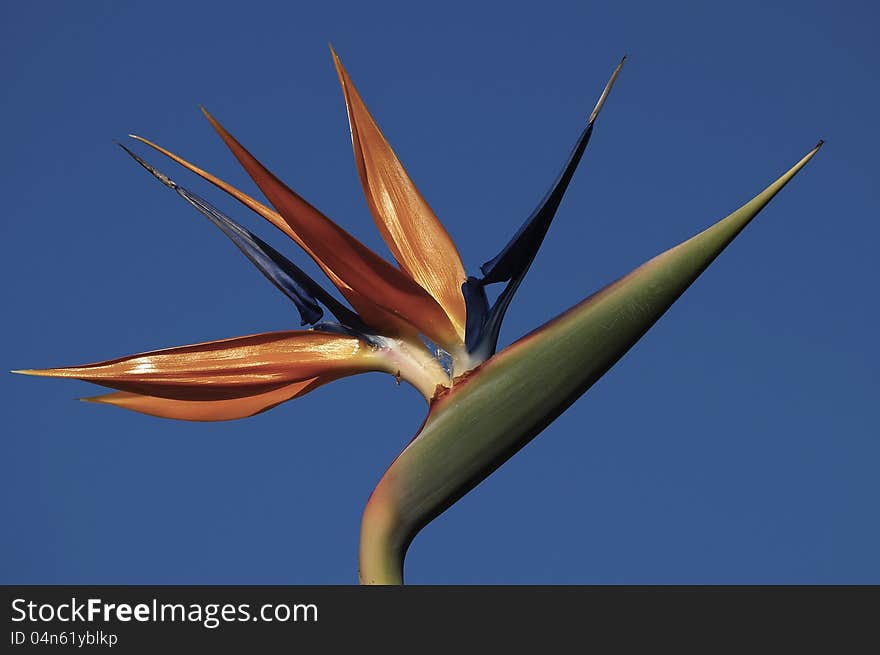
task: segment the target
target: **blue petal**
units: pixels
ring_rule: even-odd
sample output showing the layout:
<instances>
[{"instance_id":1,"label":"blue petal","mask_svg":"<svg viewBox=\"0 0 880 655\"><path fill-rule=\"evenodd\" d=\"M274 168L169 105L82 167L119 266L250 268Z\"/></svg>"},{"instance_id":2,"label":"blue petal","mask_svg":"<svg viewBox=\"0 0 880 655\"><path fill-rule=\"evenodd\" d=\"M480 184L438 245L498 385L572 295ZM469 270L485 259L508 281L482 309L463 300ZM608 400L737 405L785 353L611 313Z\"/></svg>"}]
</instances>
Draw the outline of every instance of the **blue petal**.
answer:
<instances>
[{"instance_id":1,"label":"blue petal","mask_svg":"<svg viewBox=\"0 0 880 655\"><path fill-rule=\"evenodd\" d=\"M509 282L496 300L488 315L479 338L472 349L468 351L482 360L489 359L496 351L501 325L506 312L513 297L524 277L524 273Z\"/></svg>"},{"instance_id":2,"label":"blue petal","mask_svg":"<svg viewBox=\"0 0 880 655\"><path fill-rule=\"evenodd\" d=\"M590 122L580 135L562 171L538 206L503 249L492 259L483 264L481 268L484 283L504 282L523 274L533 260L547 232L592 134L593 122Z\"/></svg>"},{"instance_id":3,"label":"blue petal","mask_svg":"<svg viewBox=\"0 0 880 655\"><path fill-rule=\"evenodd\" d=\"M133 158L160 181L174 191L217 226L275 287L291 299L299 311L303 325L316 323L323 317L323 311L317 301L325 305L339 320L357 328L362 324L356 314L340 303L322 288L308 275L271 246L218 210L199 196L178 185L123 145L118 144Z\"/></svg>"},{"instance_id":4,"label":"blue petal","mask_svg":"<svg viewBox=\"0 0 880 655\"><path fill-rule=\"evenodd\" d=\"M475 277L469 277L462 285L462 293L465 300L466 310L465 343L468 352L474 352L478 346L489 312L488 301L483 282Z\"/></svg>"},{"instance_id":5,"label":"blue petal","mask_svg":"<svg viewBox=\"0 0 880 655\"><path fill-rule=\"evenodd\" d=\"M463 288L467 300L469 292L475 293L477 283L484 285L499 282L509 282L488 313L479 307L475 307L475 316L471 317L471 303L468 304L466 343L469 352L483 358L489 358L495 351L502 321L512 298L534 260L590 139L596 119L626 59L625 55L606 85L586 125L576 142L561 172L538 206L497 256L480 266L484 278L471 282L471 277ZM472 322L474 326L472 334L471 327Z\"/></svg>"},{"instance_id":6,"label":"blue petal","mask_svg":"<svg viewBox=\"0 0 880 655\"><path fill-rule=\"evenodd\" d=\"M520 228L511 240L497 256L480 267L484 275L481 285L507 281L508 283L485 317L482 327L477 331L476 324L481 317L468 315L467 320L466 345L469 352L480 359L486 359L495 353L503 319L513 297L529 269L542 243L569 183L589 141L593 126L591 121L580 136L562 172L538 207ZM475 325L473 334L470 329L472 321Z\"/></svg>"},{"instance_id":7,"label":"blue petal","mask_svg":"<svg viewBox=\"0 0 880 655\"><path fill-rule=\"evenodd\" d=\"M294 302L301 316L303 325L315 323L322 318L323 312L316 300L297 280L304 273L270 246L248 231L218 211L202 199L183 188L177 187L176 192L216 225L257 268L267 279Z\"/></svg>"}]
</instances>

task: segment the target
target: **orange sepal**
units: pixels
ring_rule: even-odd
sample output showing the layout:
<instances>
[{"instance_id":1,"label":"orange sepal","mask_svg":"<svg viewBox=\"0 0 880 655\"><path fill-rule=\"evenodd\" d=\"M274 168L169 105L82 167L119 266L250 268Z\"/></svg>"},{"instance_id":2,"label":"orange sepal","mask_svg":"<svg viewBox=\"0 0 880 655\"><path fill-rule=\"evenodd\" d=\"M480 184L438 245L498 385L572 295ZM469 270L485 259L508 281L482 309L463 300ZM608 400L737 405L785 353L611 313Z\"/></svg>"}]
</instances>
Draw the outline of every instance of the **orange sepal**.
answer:
<instances>
[{"instance_id":1,"label":"orange sepal","mask_svg":"<svg viewBox=\"0 0 880 655\"><path fill-rule=\"evenodd\" d=\"M277 390L290 384L322 376L340 376L369 371L385 370L383 362L374 349L356 337L319 331L285 331L259 334L154 351L78 367L14 371L30 375L73 378L128 392L176 400L213 401L244 398Z\"/></svg>"},{"instance_id":2,"label":"orange sepal","mask_svg":"<svg viewBox=\"0 0 880 655\"><path fill-rule=\"evenodd\" d=\"M460 288L466 279L464 268L454 243L416 187L368 110L334 50L330 48L345 98L356 165L368 206L380 233L400 266L443 307L453 324L460 338L464 337L466 318L465 302Z\"/></svg>"},{"instance_id":3,"label":"orange sepal","mask_svg":"<svg viewBox=\"0 0 880 655\"><path fill-rule=\"evenodd\" d=\"M319 377L292 383L277 389L247 397L222 400L183 400L164 398L121 391L83 399L83 401L111 405L125 409L161 418L194 421L223 421L244 418L266 411L282 403L299 397L330 381L336 377Z\"/></svg>"},{"instance_id":4,"label":"orange sepal","mask_svg":"<svg viewBox=\"0 0 880 655\"><path fill-rule=\"evenodd\" d=\"M463 341L443 309L423 288L368 248L290 189L259 162L203 108L204 114L241 164L287 223L309 247L313 253L349 286L377 305L393 313L422 332L425 336L451 350L459 350Z\"/></svg>"}]
</instances>

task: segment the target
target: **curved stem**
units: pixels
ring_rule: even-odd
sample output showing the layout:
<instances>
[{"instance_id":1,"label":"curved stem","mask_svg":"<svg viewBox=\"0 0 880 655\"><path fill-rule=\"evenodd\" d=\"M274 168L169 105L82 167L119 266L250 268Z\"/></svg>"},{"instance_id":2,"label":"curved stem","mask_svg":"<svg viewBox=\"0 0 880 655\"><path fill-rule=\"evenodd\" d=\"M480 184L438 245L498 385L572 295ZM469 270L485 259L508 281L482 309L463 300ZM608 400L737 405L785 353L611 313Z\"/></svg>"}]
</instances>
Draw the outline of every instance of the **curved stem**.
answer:
<instances>
[{"instance_id":1,"label":"curved stem","mask_svg":"<svg viewBox=\"0 0 880 655\"><path fill-rule=\"evenodd\" d=\"M401 539L397 528L402 524L396 517L392 506L382 500L385 495L381 481L368 501L362 517L359 552L359 584L382 585L403 585L403 562L406 550L406 543Z\"/></svg>"}]
</instances>

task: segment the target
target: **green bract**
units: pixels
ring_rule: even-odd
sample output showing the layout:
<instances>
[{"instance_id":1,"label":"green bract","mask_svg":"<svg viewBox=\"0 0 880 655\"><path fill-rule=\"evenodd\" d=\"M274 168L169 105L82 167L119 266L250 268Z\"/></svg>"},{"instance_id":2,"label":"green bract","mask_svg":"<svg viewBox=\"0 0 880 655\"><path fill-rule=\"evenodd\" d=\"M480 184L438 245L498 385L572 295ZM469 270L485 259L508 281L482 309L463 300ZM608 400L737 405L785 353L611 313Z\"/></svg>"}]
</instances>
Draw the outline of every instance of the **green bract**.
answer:
<instances>
[{"instance_id":1,"label":"green bract","mask_svg":"<svg viewBox=\"0 0 880 655\"><path fill-rule=\"evenodd\" d=\"M408 545L418 531L493 472L564 411L624 355L792 177L811 159L821 146L821 142L797 164L747 204L703 232L657 256L496 355L432 403L428 418L416 438L404 449L382 478L363 513L360 552L360 580L369 584L400 584L403 580L403 561Z\"/></svg>"}]
</instances>

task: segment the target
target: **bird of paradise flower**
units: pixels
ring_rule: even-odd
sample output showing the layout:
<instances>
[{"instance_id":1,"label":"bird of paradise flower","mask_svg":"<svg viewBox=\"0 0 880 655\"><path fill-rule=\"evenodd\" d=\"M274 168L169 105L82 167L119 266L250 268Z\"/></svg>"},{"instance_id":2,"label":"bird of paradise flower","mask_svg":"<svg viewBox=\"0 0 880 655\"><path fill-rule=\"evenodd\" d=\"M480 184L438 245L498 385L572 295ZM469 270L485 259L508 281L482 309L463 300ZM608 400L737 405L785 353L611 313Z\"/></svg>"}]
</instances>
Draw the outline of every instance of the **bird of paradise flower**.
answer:
<instances>
[{"instance_id":1,"label":"bird of paradise flower","mask_svg":"<svg viewBox=\"0 0 880 655\"><path fill-rule=\"evenodd\" d=\"M274 248L122 145L140 165L215 224L275 287L294 303L306 329L264 333L148 352L77 367L13 371L30 375L75 378L117 390L88 400L166 418L207 422L248 417L303 395L338 378L370 371L386 372L413 385L429 403L429 413L420 431L389 467L369 499L362 519L359 572L362 583L402 584L405 550L418 531L500 466L579 397L627 351L820 148L822 142L752 200L699 234L649 261L497 354L498 335L506 310L533 261L592 134L596 120L627 57L613 71L562 170L539 205L496 256L481 266L480 275L468 277L453 242L413 183L365 105L335 52L331 50L347 107L356 166L370 211L399 268L388 263L279 180L203 108L205 116L272 206L268 206L146 138L130 135L237 199L287 235L310 256L349 304L345 305ZM491 305L485 288L496 283L505 285ZM323 321L325 309L336 319Z\"/></svg>"}]
</instances>

